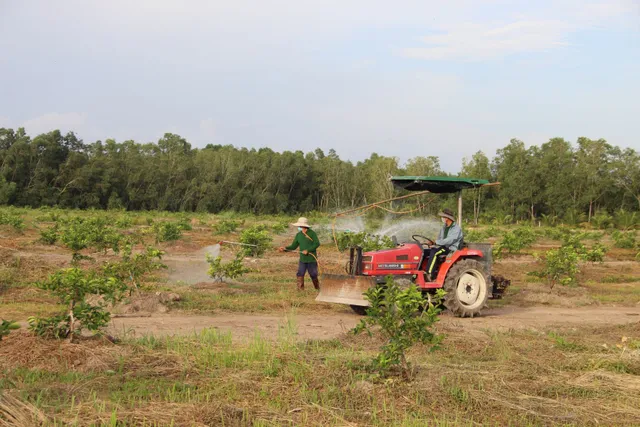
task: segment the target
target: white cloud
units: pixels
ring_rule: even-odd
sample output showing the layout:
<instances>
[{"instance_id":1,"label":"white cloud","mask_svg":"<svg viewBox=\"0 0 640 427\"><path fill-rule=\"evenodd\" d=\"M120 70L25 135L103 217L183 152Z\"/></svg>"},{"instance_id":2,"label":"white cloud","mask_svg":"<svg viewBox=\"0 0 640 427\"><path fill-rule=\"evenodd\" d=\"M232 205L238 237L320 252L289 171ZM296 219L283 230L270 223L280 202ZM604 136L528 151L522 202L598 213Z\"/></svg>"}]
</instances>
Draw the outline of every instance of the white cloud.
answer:
<instances>
[{"instance_id":1,"label":"white cloud","mask_svg":"<svg viewBox=\"0 0 640 427\"><path fill-rule=\"evenodd\" d=\"M451 60L478 61L494 59L516 54L538 52L545 52L569 46L569 38L575 33L586 30L609 28L618 29L628 27L637 29L637 23L640 16L640 2L636 0L595 1L575 0L557 0L550 4L541 3L527 8L500 8L507 13L500 17L485 15L484 19L459 19L455 21L446 21L432 28L438 32L419 39L423 46L412 46L401 49L401 54L410 58L433 60Z\"/></svg>"},{"instance_id":2,"label":"white cloud","mask_svg":"<svg viewBox=\"0 0 640 427\"><path fill-rule=\"evenodd\" d=\"M49 132L56 129L60 129L62 131L73 131L78 134L82 135L84 129L86 131L87 113L70 112L64 113L50 112L52 113L46 113L40 116L24 121L20 126L25 128L26 132L30 135L34 136L43 133Z\"/></svg>"},{"instance_id":3,"label":"white cloud","mask_svg":"<svg viewBox=\"0 0 640 427\"><path fill-rule=\"evenodd\" d=\"M495 27L479 24L465 24L451 28L444 34L431 35L422 38L422 42L426 44L426 47L405 48L401 51L406 57L433 60L461 60L474 61L490 59L518 53L545 51L569 45L565 38L574 28L571 24L561 21L518 21L505 25Z\"/></svg>"}]
</instances>

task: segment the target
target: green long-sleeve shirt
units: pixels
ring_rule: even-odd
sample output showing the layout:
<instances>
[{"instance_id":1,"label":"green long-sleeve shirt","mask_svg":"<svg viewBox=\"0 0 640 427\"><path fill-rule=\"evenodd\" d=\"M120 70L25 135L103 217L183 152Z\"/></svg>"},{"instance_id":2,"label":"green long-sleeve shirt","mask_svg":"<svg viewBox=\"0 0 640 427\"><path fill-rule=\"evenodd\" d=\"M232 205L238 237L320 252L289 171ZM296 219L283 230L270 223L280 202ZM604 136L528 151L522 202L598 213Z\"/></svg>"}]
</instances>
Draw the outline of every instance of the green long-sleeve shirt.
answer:
<instances>
[{"instance_id":1,"label":"green long-sleeve shirt","mask_svg":"<svg viewBox=\"0 0 640 427\"><path fill-rule=\"evenodd\" d=\"M285 248L288 250L294 250L299 248L300 254L300 261L307 263L316 263L317 261L314 257L317 257L316 249L320 246L320 243L317 234L313 230L309 229L306 231L306 235L302 232L298 232L294 238L293 243ZM309 255L305 255L301 252L305 250L309 252Z\"/></svg>"}]
</instances>

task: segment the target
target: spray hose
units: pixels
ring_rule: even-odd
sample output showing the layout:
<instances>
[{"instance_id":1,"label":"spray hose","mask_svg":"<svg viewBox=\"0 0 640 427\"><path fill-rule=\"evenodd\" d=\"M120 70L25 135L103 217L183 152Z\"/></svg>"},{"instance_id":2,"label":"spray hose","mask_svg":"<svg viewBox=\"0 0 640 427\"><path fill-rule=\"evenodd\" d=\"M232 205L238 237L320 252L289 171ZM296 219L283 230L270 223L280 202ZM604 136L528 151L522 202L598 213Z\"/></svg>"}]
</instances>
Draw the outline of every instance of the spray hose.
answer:
<instances>
[{"instance_id":1,"label":"spray hose","mask_svg":"<svg viewBox=\"0 0 640 427\"><path fill-rule=\"evenodd\" d=\"M430 191L422 191L416 193L397 197L369 204L333 214L332 229L332 235L337 251L341 252L338 244L336 232L336 223L338 218L358 217L363 215L369 211L375 209L380 209L388 213L399 215L408 214L420 211L429 203L434 200L436 196L430 197L425 203L421 204L418 202L417 208L403 211L395 211L381 206L381 204L423 195L430 193Z\"/></svg>"}]
</instances>

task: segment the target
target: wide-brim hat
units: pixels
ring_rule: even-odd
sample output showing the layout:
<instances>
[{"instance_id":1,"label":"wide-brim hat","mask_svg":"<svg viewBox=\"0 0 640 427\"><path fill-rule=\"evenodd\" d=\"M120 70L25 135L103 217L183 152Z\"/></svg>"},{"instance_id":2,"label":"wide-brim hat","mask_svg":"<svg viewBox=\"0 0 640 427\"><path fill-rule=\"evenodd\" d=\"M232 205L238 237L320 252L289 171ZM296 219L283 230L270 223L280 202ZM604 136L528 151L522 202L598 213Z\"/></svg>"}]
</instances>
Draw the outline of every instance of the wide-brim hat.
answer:
<instances>
[{"instance_id":1,"label":"wide-brim hat","mask_svg":"<svg viewBox=\"0 0 640 427\"><path fill-rule=\"evenodd\" d=\"M307 218L303 217L300 217L297 222L292 224L293 226L300 227L310 228L310 226Z\"/></svg>"},{"instance_id":2,"label":"wide-brim hat","mask_svg":"<svg viewBox=\"0 0 640 427\"><path fill-rule=\"evenodd\" d=\"M455 218L453 213L450 209L446 208L442 210L444 211L439 212L437 216L442 217L450 219L450 220L455 222Z\"/></svg>"}]
</instances>

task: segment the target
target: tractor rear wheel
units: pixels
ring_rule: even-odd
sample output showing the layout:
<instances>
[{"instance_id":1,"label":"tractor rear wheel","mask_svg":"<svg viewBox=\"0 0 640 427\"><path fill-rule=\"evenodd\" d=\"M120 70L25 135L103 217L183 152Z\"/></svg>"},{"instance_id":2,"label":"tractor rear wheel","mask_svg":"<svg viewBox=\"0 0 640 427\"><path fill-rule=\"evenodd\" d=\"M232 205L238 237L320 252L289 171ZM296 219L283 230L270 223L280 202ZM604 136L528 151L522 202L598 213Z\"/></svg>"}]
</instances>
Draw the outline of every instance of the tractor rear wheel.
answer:
<instances>
[{"instance_id":1,"label":"tractor rear wheel","mask_svg":"<svg viewBox=\"0 0 640 427\"><path fill-rule=\"evenodd\" d=\"M465 259L455 263L448 272L443 287L446 292L444 299L444 305L448 309L457 317L473 317L479 313L485 306L487 300L491 292L491 282L489 276L482 263L473 259Z\"/></svg>"}]
</instances>

